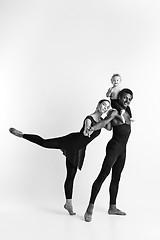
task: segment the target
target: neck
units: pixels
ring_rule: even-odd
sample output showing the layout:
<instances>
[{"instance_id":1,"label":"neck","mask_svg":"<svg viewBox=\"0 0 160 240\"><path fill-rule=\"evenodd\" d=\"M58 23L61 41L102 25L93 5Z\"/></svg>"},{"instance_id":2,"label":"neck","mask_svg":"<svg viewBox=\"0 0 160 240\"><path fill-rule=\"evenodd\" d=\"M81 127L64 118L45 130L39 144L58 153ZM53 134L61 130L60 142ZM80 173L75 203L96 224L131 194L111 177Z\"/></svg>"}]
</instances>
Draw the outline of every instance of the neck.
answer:
<instances>
[{"instance_id":1,"label":"neck","mask_svg":"<svg viewBox=\"0 0 160 240\"><path fill-rule=\"evenodd\" d=\"M102 114L98 111L97 110L91 115L93 115L95 119L99 121L100 118Z\"/></svg>"},{"instance_id":2,"label":"neck","mask_svg":"<svg viewBox=\"0 0 160 240\"><path fill-rule=\"evenodd\" d=\"M119 104L121 108L125 110L126 109L118 100L118 104Z\"/></svg>"}]
</instances>

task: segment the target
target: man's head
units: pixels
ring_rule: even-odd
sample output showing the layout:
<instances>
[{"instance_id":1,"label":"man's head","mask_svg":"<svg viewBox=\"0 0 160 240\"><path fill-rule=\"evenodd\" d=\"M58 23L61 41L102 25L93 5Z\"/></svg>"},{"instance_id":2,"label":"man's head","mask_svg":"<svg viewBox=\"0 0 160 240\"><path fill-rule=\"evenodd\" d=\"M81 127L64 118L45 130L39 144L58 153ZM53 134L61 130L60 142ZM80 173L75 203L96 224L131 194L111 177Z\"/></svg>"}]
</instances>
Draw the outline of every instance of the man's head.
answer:
<instances>
[{"instance_id":1,"label":"man's head","mask_svg":"<svg viewBox=\"0 0 160 240\"><path fill-rule=\"evenodd\" d=\"M133 98L133 93L130 89L124 88L126 89L122 89L119 93L118 96L118 100L120 104L124 109L128 107L130 103Z\"/></svg>"}]
</instances>

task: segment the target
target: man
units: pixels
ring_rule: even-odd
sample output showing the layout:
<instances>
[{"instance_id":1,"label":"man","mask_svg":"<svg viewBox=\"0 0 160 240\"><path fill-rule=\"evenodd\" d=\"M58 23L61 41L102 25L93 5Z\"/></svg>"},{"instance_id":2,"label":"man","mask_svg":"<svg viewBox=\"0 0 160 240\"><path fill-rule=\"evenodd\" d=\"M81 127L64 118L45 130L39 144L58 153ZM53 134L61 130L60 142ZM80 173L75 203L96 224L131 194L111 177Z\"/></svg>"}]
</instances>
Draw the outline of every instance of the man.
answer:
<instances>
[{"instance_id":1,"label":"man","mask_svg":"<svg viewBox=\"0 0 160 240\"><path fill-rule=\"evenodd\" d=\"M131 130L131 126L130 115L126 110L130 103L133 98L133 94L131 90L126 88L127 89L123 89L119 92L117 102L123 111L123 119L119 116L115 117L110 123L106 125L106 119L103 120L97 124L91 129L91 133L96 130L104 127L109 130L113 129L113 135L111 139L108 143L106 149L106 155L103 162L101 170L97 178L92 185L92 189L89 203L88 207L84 216L86 222L90 222L92 218L93 209L95 200L102 185L104 181L109 174L112 168L112 176L109 190L110 194L110 204L108 212L109 214L118 215L126 215L126 213L116 208L116 201L118 190L119 183L122 171L125 163L126 153L126 146Z\"/></svg>"}]
</instances>

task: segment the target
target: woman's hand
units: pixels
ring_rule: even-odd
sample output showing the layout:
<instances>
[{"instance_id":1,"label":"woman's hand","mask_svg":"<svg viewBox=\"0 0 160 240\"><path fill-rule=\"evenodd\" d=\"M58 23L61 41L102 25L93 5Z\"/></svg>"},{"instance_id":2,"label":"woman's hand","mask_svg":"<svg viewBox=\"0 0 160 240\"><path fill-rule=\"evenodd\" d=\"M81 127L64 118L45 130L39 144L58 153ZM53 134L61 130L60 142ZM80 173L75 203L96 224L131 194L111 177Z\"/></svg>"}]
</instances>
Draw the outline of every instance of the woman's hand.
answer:
<instances>
[{"instance_id":1,"label":"woman's hand","mask_svg":"<svg viewBox=\"0 0 160 240\"><path fill-rule=\"evenodd\" d=\"M90 137L94 131L94 127L91 127L88 131L88 137Z\"/></svg>"},{"instance_id":2,"label":"woman's hand","mask_svg":"<svg viewBox=\"0 0 160 240\"><path fill-rule=\"evenodd\" d=\"M85 135L83 136L87 136L90 137L93 132L94 132L94 128L93 127L89 127L91 128L86 128L88 129L84 130L83 134Z\"/></svg>"}]
</instances>

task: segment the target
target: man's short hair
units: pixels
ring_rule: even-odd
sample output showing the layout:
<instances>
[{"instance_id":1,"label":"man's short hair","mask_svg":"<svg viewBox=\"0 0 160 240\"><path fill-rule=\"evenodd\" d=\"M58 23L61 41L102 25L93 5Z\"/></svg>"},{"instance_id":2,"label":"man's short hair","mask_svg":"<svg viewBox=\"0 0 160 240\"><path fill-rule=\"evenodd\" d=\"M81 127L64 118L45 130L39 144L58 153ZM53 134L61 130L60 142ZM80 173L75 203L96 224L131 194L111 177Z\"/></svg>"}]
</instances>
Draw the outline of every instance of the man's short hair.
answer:
<instances>
[{"instance_id":1,"label":"man's short hair","mask_svg":"<svg viewBox=\"0 0 160 240\"><path fill-rule=\"evenodd\" d=\"M126 88L122 89L118 94L118 99L122 97L124 93L130 94L132 97L133 99L133 93L130 89Z\"/></svg>"}]
</instances>

